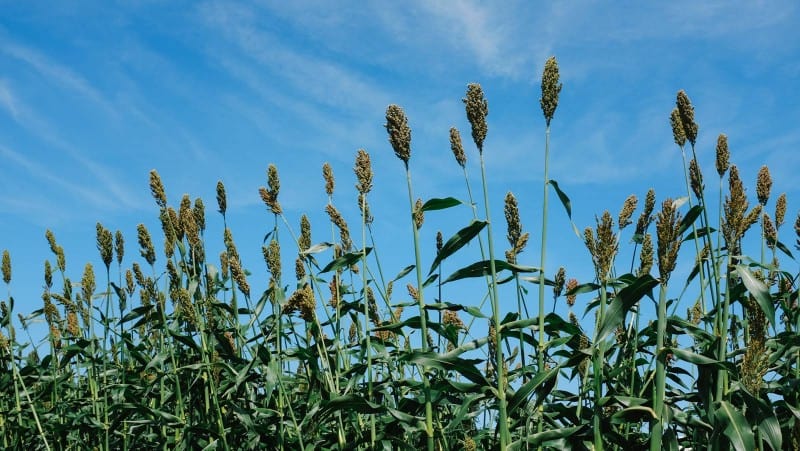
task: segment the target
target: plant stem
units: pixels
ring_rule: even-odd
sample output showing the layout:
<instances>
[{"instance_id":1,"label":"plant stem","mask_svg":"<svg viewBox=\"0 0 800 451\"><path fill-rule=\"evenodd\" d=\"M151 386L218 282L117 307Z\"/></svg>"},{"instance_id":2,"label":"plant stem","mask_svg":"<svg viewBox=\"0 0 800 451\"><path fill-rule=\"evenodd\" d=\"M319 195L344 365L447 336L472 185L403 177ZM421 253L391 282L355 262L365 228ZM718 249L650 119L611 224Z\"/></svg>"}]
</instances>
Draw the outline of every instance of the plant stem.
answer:
<instances>
[{"instance_id":1,"label":"plant stem","mask_svg":"<svg viewBox=\"0 0 800 451\"><path fill-rule=\"evenodd\" d=\"M411 214L410 216L413 235L415 258L415 268L416 272L418 297L417 301L420 314L421 336L421 348L424 353L428 353L427 311L425 307L422 267L419 240L419 233L416 225L415 216L415 210L410 171L406 162L406 174L409 202ZM428 378L427 369L423 366L421 370L425 400L425 419L427 446L429 451L434 451L435 447L433 423L433 412L431 400L431 395L430 382Z\"/></svg>"},{"instance_id":2,"label":"plant stem","mask_svg":"<svg viewBox=\"0 0 800 451\"><path fill-rule=\"evenodd\" d=\"M499 418L498 423L500 439L500 449L505 450L510 441L510 436L508 425L506 398L506 377L501 343L502 329L500 322L500 316L497 285L497 277L495 263L492 228L492 223L490 219L490 214L488 194L488 188L486 178L485 165L482 153L480 151L480 159L481 173L484 197L484 206L486 214L488 237L489 264L491 277L492 311L493 323L495 327L496 338L495 343L497 382L497 389Z\"/></svg>"},{"instance_id":3,"label":"plant stem","mask_svg":"<svg viewBox=\"0 0 800 451\"><path fill-rule=\"evenodd\" d=\"M657 324L656 361L655 398L653 404L656 415L656 418L651 429L650 451L662 450L662 437L664 430L664 411L666 364L666 356L663 351L666 331L666 314L667 286L663 282L660 289L658 305Z\"/></svg>"}]
</instances>

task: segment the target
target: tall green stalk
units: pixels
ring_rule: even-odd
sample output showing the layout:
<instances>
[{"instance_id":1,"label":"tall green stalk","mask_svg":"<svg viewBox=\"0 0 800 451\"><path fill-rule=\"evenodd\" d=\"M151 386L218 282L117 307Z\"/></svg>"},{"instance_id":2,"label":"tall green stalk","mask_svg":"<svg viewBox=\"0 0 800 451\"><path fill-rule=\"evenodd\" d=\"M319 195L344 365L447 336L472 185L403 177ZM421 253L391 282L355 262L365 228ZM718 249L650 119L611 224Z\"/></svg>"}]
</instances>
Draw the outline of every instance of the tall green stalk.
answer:
<instances>
[{"instance_id":1,"label":"tall green stalk","mask_svg":"<svg viewBox=\"0 0 800 451\"><path fill-rule=\"evenodd\" d=\"M651 432L650 451L660 451L662 448L662 437L664 430L664 406L666 378L666 357L663 352L666 329L666 316L667 284L662 282L660 289L658 305L657 324L656 361L655 394L653 405L656 417L652 426Z\"/></svg>"},{"instance_id":2,"label":"tall green stalk","mask_svg":"<svg viewBox=\"0 0 800 451\"><path fill-rule=\"evenodd\" d=\"M386 112L386 126L390 142L397 157L403 161L405 169L409 202L410 216L413 235L415 258L415 269L417 281L417 302L420 316L421 338L421 348L424 353L428 353L428 342L427 311L425 307L422 266L417 219L417 215L422 213L416 211L412 187L411 175L408 163L411 153L410 145L411 141L411 130L408 125L407 118L403 110L398 105L388 105ZM422 366L421 372L425 402L425 425L427 446L429 451L433 451L435 447L433 423L433 412L431 398L431 389L426 367Z\"/></svg>"}]
</instances>

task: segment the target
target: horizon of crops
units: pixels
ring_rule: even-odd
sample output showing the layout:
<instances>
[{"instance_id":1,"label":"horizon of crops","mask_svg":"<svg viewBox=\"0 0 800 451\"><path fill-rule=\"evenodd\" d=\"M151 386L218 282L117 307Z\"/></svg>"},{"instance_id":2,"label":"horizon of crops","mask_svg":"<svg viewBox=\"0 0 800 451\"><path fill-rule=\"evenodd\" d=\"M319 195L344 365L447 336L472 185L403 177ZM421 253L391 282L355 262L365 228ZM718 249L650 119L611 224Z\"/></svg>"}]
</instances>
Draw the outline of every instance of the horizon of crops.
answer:
<instances>
[{"instance_id":1,"label":"horizon of crops","mask_svg":"<svg viewBox=\"0 0 800 451\"><path fill-rule=\"evenodd\" d=\"M0 313L0 441L3 449L555 449L800 449L800 315L798 311L798 274L786 267L797 262L785 241L786 195L773 196L768 167L759 170L752 207L724 135L718 136L715 167L705 178L694 153L699 128L689 96L680 90L669 119L684 165L685 196L659 199L651 188L641 204L635 194L627 198L618 213L599 213L595 227L569 230L583 240L595 279L581 281L568 277L576 269L552 267L547 260L548 216L572 212L569 197L549 175L551 125L557 134L556 112L562 87L556 58L549 58L542 73L540 105L545 123L544 135L541 234L538 241L522 228L517 198L510 191L503 200L504 224L498 220L498 199L489 199L489 183L502 183L484 169L484 142L488 132L488 103L479 84L469 83L463 102L481 171L481 185L472 187L466 169L467 153L459 130L450 128L451 151L464 176L465 191L451 197L424 199L415 194L412 169L411 126L401 106L389 105L385 117L389 143L407 178L408 207L398 207L407 218L412 243L405 268L384 268L369 206L373 177L370 152L358 150L354 165L360 217L347 222L336 205L333 167L323 164L329 223L315 231L326 240L313 241L309 217L287 218L281 206L278 167L267 167L267 185L258 191L274 222L262 248L269 283L263 293L251 290L251 282L265 274L243 267L232 230L228 228L225 185L217 183L216 205L224 236L207 236L205 201L184 195L178 205L170 205L158 172L150 172L150 190L161 218L159 234L137 225L138 256L131 258L123 236L97 223L96 236L102 268L87 263L79 276L67 270L65 252L49 229L46 235L53 257L45 263L43 308L22 314L15 311L11 289ZM426 215L446 215L451 208L471 208L473 219L449 236L438 233L435 250L419 242ZM24 325L42 317L48 326L47 351L41 355L12 324L15 313ZM479 304L459 300L454 284L480 286ZM695 263L687 281L671 279L679 259ZM11 284L11 254L2 253L3 282ZM531 266L519 254L537 244L541 253ZM442 265L459 257L470 263L446 272ZM653 319L640 317L640 304L653 305ZM561 316L549 307L555 302L566 303L569 312ZM793 227L800 250L800 213ZM755 255L743 242L760 245ZM585 317L594 327L584 328L579 318ZM579 296L586 311L575 307Z\"/></svg>"}]
</instances>

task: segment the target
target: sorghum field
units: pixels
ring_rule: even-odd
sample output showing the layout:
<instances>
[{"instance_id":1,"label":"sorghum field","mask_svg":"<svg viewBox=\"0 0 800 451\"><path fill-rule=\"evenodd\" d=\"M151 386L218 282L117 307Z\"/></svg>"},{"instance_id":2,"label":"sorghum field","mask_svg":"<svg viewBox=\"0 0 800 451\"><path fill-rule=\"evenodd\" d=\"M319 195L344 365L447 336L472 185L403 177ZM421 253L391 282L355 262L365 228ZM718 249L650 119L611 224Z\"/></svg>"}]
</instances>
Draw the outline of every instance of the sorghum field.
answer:
<instances>
[{"instance_id":1,"label":"sorghum field","mask_svg":"<svg viewBox=\"0 0 800 451\"><path fill-rule=\"evenodd\" d=\"M102 266L67 271L65 251L50 230L46 235L52 252L45 264L41 309L18 313L11 288L2 302L0 332L0 448L44 450L233 449L675 449L800 450L800 324L797 264L792 252L800 248L800 216L786 231L786 195L774 195L768 167L762 166L750 198L724 134L717 139L715 168L700 168L694 156L699 127L688 95L679 90L671 115L667 115L684 167L685 193L671 199L642 186L617 210L597 212L596 226L574 231L583 241L595 278L579 281L568 276L576 270L550 266L546 253L548 215L572 215L569 197L549 175L550 133L558 133L559 68L551 57L541 77L542 149L536 149L544 179L541 237L523 232L516 197L508 192L501 217L498 199L489 199L487 184L503 182L485 171L488 103L479 84L469 84L463 100L471 131L449 130L455 168L464 172L465 190L447 198L421 199L414 195L410 120L397 104L386 108L385 127L399 170L406 173L409 207L396 213L408 226L406 268L382 267L369 206L373 177L370 158L394 158L388 147L372 155L359 149L354 166L361 217L345 219L335 205L333 167L322 165L330 224L316 226L313 240L309 217L287 218L281 205L278 167L268 166L267 186L257 189L274 225L262 249L268 272L242 266L233 231L227 227L225 186L219 181L215 200L183 198L170 205L159 173L150 172L150 187L162 230L139 226L135 242L96 223L96 241ZM438 238L435 247L419 240L426 215L447 215L450 208L471 208L474 220ZM50 330L44 343L34 342L13 325L44 319ZM481 287L477 304L459 302L456 286L469 282ZM480 160L480 186L470 186L465 164L468 157ZM688 279L670 278L679 260L695 263ZM10 288L13 255L2 253L2 279ZM206 235L207 220L223 223L224 236ZM472 263L444 272L441 266L456 256ZM570 306L566 316L553 313L553 301ZM526 247L543 249L539 255L519 256ZM640 315L640 305L656 315Z\"/></svg>"}]
</instances>

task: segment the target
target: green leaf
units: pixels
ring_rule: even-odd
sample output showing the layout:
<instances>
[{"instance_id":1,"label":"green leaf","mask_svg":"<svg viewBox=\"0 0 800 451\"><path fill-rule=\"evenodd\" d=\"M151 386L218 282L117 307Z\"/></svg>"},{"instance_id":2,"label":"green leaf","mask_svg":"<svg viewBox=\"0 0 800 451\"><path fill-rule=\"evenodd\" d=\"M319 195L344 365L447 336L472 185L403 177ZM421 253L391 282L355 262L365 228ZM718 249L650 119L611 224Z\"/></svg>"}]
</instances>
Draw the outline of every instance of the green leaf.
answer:
<instances>
[{"instance_id":1,"label":"green leaf","mask_svg":"<svg viewBox=\"0 0 800 451\"><path fill-rule=\"evenodd\" d=\"M482 373L476 368L476 364L484 361L475 359L471 360L463 359L457 356L447 355L443 355L432 352L413 351L404 356L403 360L420 365L425 368L432 368L447 371L456 371L466 378L475 383L481 385L488 385L489 383Z\"/></svg>"},{"instance_id":2,"label":"green leaf","mask_svg":"<svg viewBox=\"0 0 800 451\"><path fill-rule=\"evenodd\" d=\"M482 277L491 273L488 259L483 261L477 262L456 271L441 283L443 284L465 278ZM521 266L509 263L503 260L495 260L495 271L499 272L503 270L509 270L513 273L530 272L538 271L540 269L533 267Z\"/></svg>"},{"instance_id":3,"label":"green leaf","mask_svg":"<svg viewBox=\"0 0 800 451\"><path fill-rule=\"evenodd\" d=\"M754 297L769 321L775 328L775 311L769 291L765 284L759 280L744 266L740 264L736 266L736 271L742 280L749 293Z\"/></svg>"},{"instance_id":4,"label":"green leaf","mask_svg":"<svg viewBox=\"0 0 800 451\"><path fill-rule=\"evenodd\" d=\"M641 421L648 421L657 419L657 415L653 409L647 406L630 406L618 411L611 416L611 424L616 424L637 423Z\"/></svg>"},{"instance_id":5,"label":"green leaf","mask_svg":"<svg viewBox=\"0 0 800 451\"><path fill-rule=\"evenodd\" d=\"M446 198L437 198L431 199L425 202L422 207L422 211L429 211L440 210L449 208L460 205L465 203L461 201L452 197L448 197Z\"/></svg>"},{"instance_id":6,"label":"green leaf","mask_svg":"<svg viewBox=\"0 0 800 451\"><path fill-rule=\"evenodd\" d=\"M400 279L412 271L415 267L415 265L409 265L398 273L398 275L392 281L396 281Z\"/></svg>"},{"instance_id":7,"label":"green leaf","mask_svg":"<svg viewBox=\"0 0 800 451\"><path fill-rule=\"evenodd\" d=\"M677 236L683 235L684 232L689 229L702 212L703 211L703 207L699 205L696 205L691 208L683 218L679 226L678 232Z\"/></svg>"},{"instance_id":8,"label":"green leaf","mask_svg":"<svg viewBox=\"0 0 800 451\"><path fill-rule=\"evenodd\" d=\"M576 434L589 426L583 425L584 426L563 427L565 428L554 429L530 435L527 437L511 443L508 448L510 450L517 450L522 449L523 443L533 447L545 444L551 441L567 438Z\"/></svg>"},{"instance_id":9,"label":"green leaf","mask_svg":"<svg viewBox=\"0 0 800 451\"><path fill-rule=\"evenodd\" d=\"M435 270L442 261L450 256L472 240L488 223L486 221L474 220L468 225L460 230L445 243L442 248L437 254L435 259L429 271L429 275Z\"/></svg>"},{"instance_id":10,"label":"green leaf","mask_svg":"<svg viewBox=\"0 0 800 451\"><path fill-rule=\"evenodd\" d=\"M572 220L571 213L571 202L568 196L559 188L558 183L554 180L549 180L548 183L553 186L556 191L559 198L566 211L574 232L581 239L581 235L578 229Z\"/></svg>"},{"instance_id":11,"label":"green leaf","mask_svg":"<svg viewBox=\"0 0 800 451\"><path fill-rule=\"evenodd\" d=\"M631 308L635 306L644 296L649 294L660 282L648 274L640 277L633 283L620 290L616 298L612 300L609 307L606 311L601 323L598 334L598 342L601 341L620 325Z\"/></svg>"},{"instance_id":12,"label":"green leaf","mask_svg":"<svg viewBox=\"0 0 800 451\"><path fill-rule=\"evenodd\" d=\"M738 451L747 451L755 449L755 443L753 434L750 425L742 414L733 405L726 401L720 401L717 405L714 414L717 425L717 428L724 428L723 433L729 440L732 447Z\"/></svg>"},{"instance_id":13,"label":"green leaf","mask_svg":"<svg viewBox=\"0 0 800 451\"><path fill-rule=\"evenodd\" d=\"M765 439L773 450L778 450L782 449L782 434L780 424L776 416L774 407L763 399L757 398L744 389L739 391L747 405L747 416L756 423L762 438Z\"/></svg>"},{"instance_id":14,"label":"green leaf","mask_svg":"<svg viewBox=\"0 0 800 451\"><path fill-rule=\"evenodd\" d=\"M322 273L328 272L342 268L351 266L360 260L362 256L369 255L372 249L371 247L367 247L365 252L353 252L345 254L335 259L326 265L321 272Z\"/></svg>"},{"instance_id":15,"label":"green leaf","mask_svg":"<svg viewBox=\"0 0 800 451\"><path fill-rule=\"evenodd\" d=\"M531 392L536 391L537 395L537 399L534 408L538 406L550 392L554 386L556 381L555 377L561 369L560 365L547 371L537 373L535 377L526 383L515 392L508 400L507 410L509 417L513 418L513 414L515 410L524 405L528 398Z\"/></svg>"}]
</instances>

